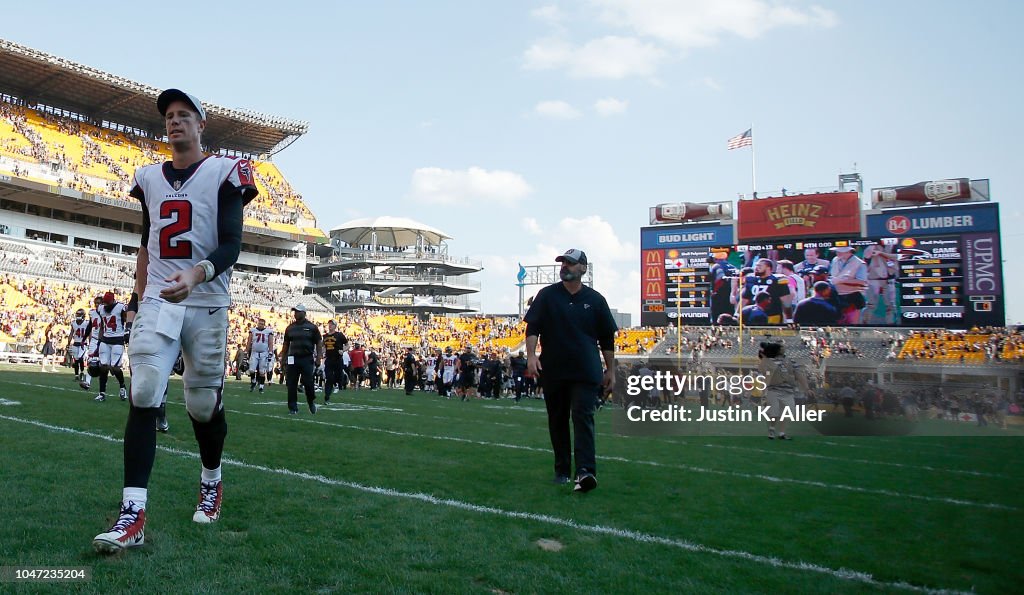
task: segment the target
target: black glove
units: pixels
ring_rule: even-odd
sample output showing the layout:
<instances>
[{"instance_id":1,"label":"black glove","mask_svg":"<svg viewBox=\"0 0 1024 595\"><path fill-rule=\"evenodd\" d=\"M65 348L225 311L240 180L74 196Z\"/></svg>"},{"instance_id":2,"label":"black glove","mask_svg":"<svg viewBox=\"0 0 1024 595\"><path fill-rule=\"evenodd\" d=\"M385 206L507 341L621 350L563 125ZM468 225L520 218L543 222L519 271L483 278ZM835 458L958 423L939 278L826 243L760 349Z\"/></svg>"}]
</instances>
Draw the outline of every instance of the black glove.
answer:
<instances>
[{"instance_id":1,"label":"black glove","mask_svg":"<svg viewBox=\"0 0 1024 595\"><path fill-rule=\"evenodd\" d=\"M125 321L124 325L125 329L124 337L125 345L128 345L130 341L130 337L132 326L132 321Z\"/></svg>"}]
</instances>

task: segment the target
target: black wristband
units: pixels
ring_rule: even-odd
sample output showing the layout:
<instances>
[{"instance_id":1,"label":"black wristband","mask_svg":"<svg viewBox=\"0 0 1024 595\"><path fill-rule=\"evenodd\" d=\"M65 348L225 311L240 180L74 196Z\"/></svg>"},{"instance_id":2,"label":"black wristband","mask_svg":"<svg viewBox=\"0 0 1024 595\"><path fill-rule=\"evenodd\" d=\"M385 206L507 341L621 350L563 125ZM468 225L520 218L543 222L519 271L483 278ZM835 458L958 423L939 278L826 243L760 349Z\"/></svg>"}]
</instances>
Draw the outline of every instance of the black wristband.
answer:
<instances>
[{"instance_id":1,"label":"black wristband","mask_svg":"<svg viewBox=\"0 0 1024 595\"><path fill-rule=\"evenodd\" d=\"M139 305L138 293L132 292L130 300L127 305L125 309L128 312L138 312L138 303Z\"/></svg>"}]
</instances>

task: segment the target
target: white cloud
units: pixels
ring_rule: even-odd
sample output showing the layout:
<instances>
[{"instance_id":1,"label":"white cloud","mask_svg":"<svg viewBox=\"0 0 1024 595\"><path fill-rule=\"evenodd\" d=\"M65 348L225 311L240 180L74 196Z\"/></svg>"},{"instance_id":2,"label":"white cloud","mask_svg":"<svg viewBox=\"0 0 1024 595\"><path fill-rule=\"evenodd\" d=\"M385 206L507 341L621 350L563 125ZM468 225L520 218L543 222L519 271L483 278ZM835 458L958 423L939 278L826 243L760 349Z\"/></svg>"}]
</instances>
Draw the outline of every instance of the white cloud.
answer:
<instances>
[{"instance_id":1,"label":"white cloud","mask_svg":"<svg viewBox=\"0 0 1024 595\"><path fill-rule=\"evenodd\" d=\"M565 15L561 9L556 5L548 5L534 9L529 14L534 18L551 25L560 25L565 19Z\"/></svg>"},{"instance_id":2,"label":"white cloud","mask_svg":"<svg viewBox=\"0 0 1024 595\"><path fill-rule=\"evenodd\" d=\"M609 97L595 101L594 108L598 114L605 117L622 114L628 109L628 101Z\"/></svg>"},{"instance_id":3,"label":"white cloud","mask_svg":"<svg viewBox=\"0 0 1024 595\"><path fill-rule=\"evenodd\" d=\"M796 6L795 2L756 0L591 0L602 9L600 19L609 25L628 29L643 37L650 37L681 49L712 46L720 42L723 37L733 35L748 39L757 38L773 28L787 26L830 28L838 23L837 13L813 4L806 9Z\"/></svg>"},{"instance_id":4,"label":"white cloud","mask_svg":"<svg viewBox=\"0 0 1024 595\"><path fill-rule=\"evenodd\" d=\"M542 235L543 231L536 219L531 217L528 217L521 220L522 227L528 234L533 235Z\"/></svg>"},{"instance_id":5,"label":"white cloud","mask_svg":"<svg viewBox=\"0 0 1024 595\"><path fill-rule=\"evenodd\" d=\"M520 174L514 172L498 170L489 171L478 167L471 167L465 170L451 170L434 167L417 168L412 174L410 196L414 199L425 203L451 205L477 203L494 203L504 206L514 205L533 192L532 188Z\"/></svg>"},{"instance_id":6,"label":"white cloud","mask_svg":"<svg viewBox=\"0 0 1024 595\"><path fill-rule=\"evenodd\" d=\"M705 76L701 81L702 84L708 88L714 91L721 91L722 87L715 79L709 76Z\"/></svg>"},{"instance_id":7,"label":"white cloud","mask_svg":"<svg viewBox=\"0 0 1024 595\"><path fill-rule=\"evenodd\" d=\"M582 114L568 103L560 100L550 100L538 102L534 108L534 112L543 117L554 119L562 119L566 120L579 118Z\"/></svg>"},{"instance_id":8,"label":"white cloud","mask_svg":"<svg viewBox=\"0 0 1024 595\"><path fill-rule=\"evenodd\" d=\"M560 39L547 39L536 42L524 52L523 67L529 70L544 70L565 69L570 76L578 78L621 79L633 76L650 77L656 72L658 65L666 58L666 52L652 43L646 43L634 37L606 36L577 46Z\"/></svg>"},{"instance_id":9,"label":"white cloud","mask_svg":"<svg viewBox=\"0 0 1024 595\"><path fill-rule=\"evenodd\" d=\"M634 326L639 324L640 294L639 248L636 244L620 240L611 224L597 215L580 218L565 218L558 221L545 222L543 239L513 243L508 246L508 251L497 255L485 255L481 257L484 267L479 279L484 289L484 309L489 312L518 313L518 289L515 285L519 262L527 267L539 265L556 265L554 258L569 248L578 248L585 251L593 265L595 288L605 296L612 308L631 313ZM536 294L543 285L525 286L524 297L528 298ZM522 219L524 227L531 221L540 225L531 219ZM558 278L553 277L548 281L556 282Z\"/></svg>"}]
</instances>

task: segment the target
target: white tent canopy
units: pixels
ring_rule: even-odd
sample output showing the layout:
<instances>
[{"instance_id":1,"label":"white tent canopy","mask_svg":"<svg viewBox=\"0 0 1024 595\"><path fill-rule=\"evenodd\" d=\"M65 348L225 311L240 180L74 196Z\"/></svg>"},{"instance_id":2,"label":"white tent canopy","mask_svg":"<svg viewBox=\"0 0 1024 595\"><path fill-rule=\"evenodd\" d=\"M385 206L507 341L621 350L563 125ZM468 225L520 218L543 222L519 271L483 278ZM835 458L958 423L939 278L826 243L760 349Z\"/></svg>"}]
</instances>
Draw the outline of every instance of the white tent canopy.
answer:
<instances>
[{"instance_id":1,"label":"white tent canopy","mask_svg":"<svg viewBox=\"0 0 1024 595\"><path fill-rule=\"evenodd\" d=\"M330 236L340 240L351 246L360 246L364 245L393 248L415 246L438 246L444 240L453 238L441 231L408 218L382 216L374 218L360 218L342 224L330 230Z\"/></svg>"}]
</instances>

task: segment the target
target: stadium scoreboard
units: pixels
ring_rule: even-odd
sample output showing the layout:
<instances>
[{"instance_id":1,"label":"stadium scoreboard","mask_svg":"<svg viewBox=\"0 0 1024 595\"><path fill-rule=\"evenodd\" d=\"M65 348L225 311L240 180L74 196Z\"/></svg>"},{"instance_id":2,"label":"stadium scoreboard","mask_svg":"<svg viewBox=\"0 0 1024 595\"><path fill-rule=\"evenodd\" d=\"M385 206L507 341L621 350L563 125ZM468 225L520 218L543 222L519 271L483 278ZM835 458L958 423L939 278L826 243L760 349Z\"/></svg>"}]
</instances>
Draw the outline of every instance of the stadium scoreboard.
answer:
<instances>
[{"instance_id":1,"label":"stadium scoreboard","mask_svg":"<svg viewBox=\"0 0 1024 595\"><path fill-rule=\"evenodd\" d=\"M834 237L714 242L731 238L731 231L711 234L697 228L698 233L680 233L678 228L696 229L684 226L644 228L641 235L641 325L711 325L713 304L710 270L714 260L725 260L738 271L753 266L759 258L793 261L798 273L808 255L830 260L836 257L835 247L851 247L862 260L868 247L874 245L896 257L889 280L895 287L895 326L965 328L976 326L1001 326L1005 323L997 204L990 203L956 207L920 208L896 213L889 211L867 217L868 236L844 235ZM941 219L930 212L941 209Z\"/></svg>"}]
</instances>

